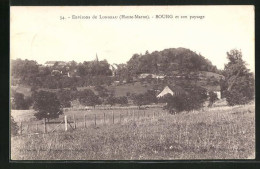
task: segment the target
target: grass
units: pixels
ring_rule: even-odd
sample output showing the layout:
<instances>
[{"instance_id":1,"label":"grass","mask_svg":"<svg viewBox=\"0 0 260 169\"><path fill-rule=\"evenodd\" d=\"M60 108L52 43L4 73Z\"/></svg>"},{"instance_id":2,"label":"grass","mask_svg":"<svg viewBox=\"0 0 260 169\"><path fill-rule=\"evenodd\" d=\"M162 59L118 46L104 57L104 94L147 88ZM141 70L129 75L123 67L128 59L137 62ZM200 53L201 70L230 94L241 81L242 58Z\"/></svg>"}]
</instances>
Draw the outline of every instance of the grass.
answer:
<instances>
[{"instance_id":1,"label":"grass","mask_svg":"<svg viewBox=\"0 0 260 169\"><path fill-rule=\"evenodd\" d=\"M152 86L148 84L144 85L143 85L139 82L134 82L136 83L122 84L124 85L114 86L108 86L108 90L113 90L115 91L115 95L116 97L125 96L128 94L126 93L133 93L138 94L147 92L147 90L152 89Z\"/></svg>"},{"instance_id":2,"label":"grass","mask_svg":"<svg viewBox=\"0 0 260 169\"><path fill-rule=\"evenodd\" d=\"M140 117L139 119L127 118L123 123L100 125L97 126L91 125L86 128L80 127L76 130L71 130L67 132L62 131L46 134L30 135L26 135L11 137L11 159L14 160L165 160L188 159L241 159L254 158L255 146L255 107L252 105L229 107L221 107L207 108L202 111L185 112L175 115L153 116Z\"/></svg>"}]
</instances>

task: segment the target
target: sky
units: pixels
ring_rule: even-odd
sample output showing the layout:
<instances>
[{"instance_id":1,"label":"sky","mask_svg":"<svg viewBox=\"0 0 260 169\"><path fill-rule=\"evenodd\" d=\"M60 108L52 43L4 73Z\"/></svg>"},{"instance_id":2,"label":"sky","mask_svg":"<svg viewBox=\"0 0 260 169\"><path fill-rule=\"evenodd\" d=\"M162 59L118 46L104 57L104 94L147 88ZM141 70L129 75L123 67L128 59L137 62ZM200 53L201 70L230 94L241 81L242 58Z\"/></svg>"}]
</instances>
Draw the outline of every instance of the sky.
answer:
<instances>
[{"instance_id":1,"label":"sky","mask_svg":"<svg viewBox=\"0 0 260 169\"><path fill-rule=\"evenodd\" d=\"M148 50L150 53L154 51L159 51L170 48L176 48L180 47L187 48L203 56L209 60L220 69L224 69L224 65L228 62L226 53L232 49L237 49L241 50L243 57L251 71L255 71L254 7L252 6L146 6L90 7L55 7L11 7L10 14L10 58L15 59L19 58L24 59L34 60L43 65L47 61L73 61L80 62L94 60L97 53L99 60L106 59L110 64L115 63L125 63L136 53L143 54ZM133 16L137 15L142 16L149 16L149 19L100 19L99 16L121 16L119 15ZM72 15L79 16L89 16L91 19L72 19ZM157 19L155 15L170 15L172 18ZM202 20L196 16L203 16ZM94 14L98 19L93 19ZM187 18L181 18L181 16L187 16ZM195 16L191 20L189 16ZM179 19L174 17L179 15Z\"/></svg>"}]
</instances>

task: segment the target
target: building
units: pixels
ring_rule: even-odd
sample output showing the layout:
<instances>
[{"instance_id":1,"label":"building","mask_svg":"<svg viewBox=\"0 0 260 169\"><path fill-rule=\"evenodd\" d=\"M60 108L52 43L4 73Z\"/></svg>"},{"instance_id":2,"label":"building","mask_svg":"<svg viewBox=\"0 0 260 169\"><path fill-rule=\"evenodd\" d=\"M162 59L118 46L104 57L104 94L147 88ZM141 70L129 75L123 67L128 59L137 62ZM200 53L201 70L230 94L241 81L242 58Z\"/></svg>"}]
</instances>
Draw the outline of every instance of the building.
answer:
<instances>
[{"instance_id":1,"label":"building","mask_svg":"<svg viewBox=\"0 0 260 169\"><path fill-rule=\"evenodd\" d=\"M66 62L62 61L49 61L45 62L44 66L50 67L55 65L56 62L58 66L65 66L66 64Z\"/></svg>"},{"instance_id":2,"label":"building","mask_svg":"<svg viewBox=\"0 0 260 169\"><path fill-rule=\"evenodd\" d=\"M144 74L140 74L138 78L140 79L144 79L148 77L149 76L154 79L163 79L166 77L164 75L160 75L147 73L142 73Z\"/></svg>"},{"instance_id":3,"label":"building","mask_svg":"<svg viewBox=\"0 0 260 169\"><path fill-rule=\"evenodd\" d=\"M111 69L112 75L112 76L116 76L116 72L118 68L119 67L115 64L110 64L109 67L110 71Z\"/></svg>"},{"instance_id":4,"label":"building","mask_svg":"<svg viewBox=\"0 0 260 169\"><path fill-rule=\"evenodd\" d=\"M220 86L206 86L202 88L205 88L207 90L207 94L209 94L209 92L213 92L217 94L217 98L220 99L221 99L221 90Z\"/></svg>"},{"instance_id":5,"label":"building","mask_svg":"<svg viewBox=\"0 0 260 169\"><path fill-rule=\"evenodd\" d=\"M175 85L168 85L166 86L165 86L163 90L157 95L157 99L158 98L162 97L168 94L172 94L170 95L174 96L186 93L184 89L179 86Z\"/></svg>"}]
</instances>

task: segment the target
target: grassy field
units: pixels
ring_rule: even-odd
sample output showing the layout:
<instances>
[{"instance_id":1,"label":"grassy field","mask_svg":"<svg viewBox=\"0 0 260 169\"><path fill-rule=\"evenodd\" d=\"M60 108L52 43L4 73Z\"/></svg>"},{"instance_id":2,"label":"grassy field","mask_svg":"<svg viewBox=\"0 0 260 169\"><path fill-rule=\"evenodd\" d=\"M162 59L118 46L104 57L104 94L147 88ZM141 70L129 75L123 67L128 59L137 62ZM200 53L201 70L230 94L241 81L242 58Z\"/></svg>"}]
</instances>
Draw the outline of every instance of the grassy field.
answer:
<instances>
[{"instance_id":1,"label":"grassy field","mask_svg":"<svg viewBox=\"0 0 260 169\"><path fill-rule=\"evenodd\" d=\"M253 104L250 105L230 107L225 106L208 109L204 109L203 111L185 112L175 115L163 114L152 116L152 111L158 112L157 109L146 110L151 115L138 118L127 118L123 123L109 124L111 123L104 124L100 123L98 126L91 125L86 128L79 127L77 130L71 130L67 132L62 131L45 134L31 135L26 135L11 137L11 159L14 160L105 160L163 160L186 159L251 159L255 157L255 108Z\"/></svg>"}]
</instances>

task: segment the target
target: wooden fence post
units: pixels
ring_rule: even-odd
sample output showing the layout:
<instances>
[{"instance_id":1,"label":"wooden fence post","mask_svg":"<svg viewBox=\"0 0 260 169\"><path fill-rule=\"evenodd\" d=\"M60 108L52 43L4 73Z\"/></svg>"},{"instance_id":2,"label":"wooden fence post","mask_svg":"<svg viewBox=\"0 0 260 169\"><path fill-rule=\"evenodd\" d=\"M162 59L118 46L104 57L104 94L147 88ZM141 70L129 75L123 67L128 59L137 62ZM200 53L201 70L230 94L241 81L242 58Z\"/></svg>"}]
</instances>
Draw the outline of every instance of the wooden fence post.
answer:
<instances>
[{"instance_id":1,"label":"wooden fence post","mask_svg":"<svg viewBox=\"0 0 260 169\"><path fill-rule=\"evenodd\" d=\"M67 130L67 116L65 114L64 118L65 130L66 132Z\"/></svg>"},{"instance_id":2,"label":"wooden fence post","mask_svg":"<svg viewBox=\"0 0 260 169\"><path fill-rule=\"evenodd\" d=\"M112 111L112 115L113 125L114 123L114 111Z\"/></svg>"},{"instance_id":3,"label":"wooden fence post","mask_svg":"<svg viewBox=\"0 0 260 169\"><path fill-rule=\"evenodd\" d=\"M46 119L47 118L44 118L44 133L48 133L47 132Z\"/></svg>"},{"instance_id":4,"label":"wooden fence post","mask_svg":"<svg viewBox=\"0 0 260 169\"><path fill-rule=\"evenodd\" d=\"M22 134L22 122L20 122L20 134Z\"/></svg>"},{"instance_id":5,"label":"wooden fence post","mask_svg":"<svg viewBox=\"0 0 260 169\"><path fill-rule=\"evenodd\" d=\"M84 128L86 128L86 113L84 116Z\"/></svg>"},{"instance_id":6,"label":"wooden fence post","mask_svg":"<svg viewBox=\"0 0 260 169\"><path fill-rule=\"evenodd\" d=\"M27 124L27 131L29 134L29 124Z\"/></svg>"},{"instance_id":7,"label":"wooden fence post","mask_svg":"<svg viewBox=\"0 0 260 169\"><path fill-rule=\"evenodd\" d=\"M104 126L105 124L105 113L102 115L104 115L103 118Z\"/></svg>"},{"instance_id":8,"label":"wooden fence post","mask_svg":"<svg viewBox=\"0 0 260 169\"><path fill-rule=\"evenodd\" d=\"M135 113L133 109L133 119L135 122Z\"/></svg>"},{"instance_id":9,"label":"wooden fence post","mask_svg":"<svg viewBox=\"0 0 260 169\"><path fill-rule=\"evenodd\" d=\"M96 113L95 115L95 127L96 125Z\"/></svg>"},{"instance_id":10,"label":"wooden fence post","mask_svg":"<svg viewBox=\"0 0 260 169\"><path fill-rule=\"evenodd\" d=\"M76 124L75 115L73 115L74 127L75 130L76 128Z\"/></svg>"}]
</instances>

